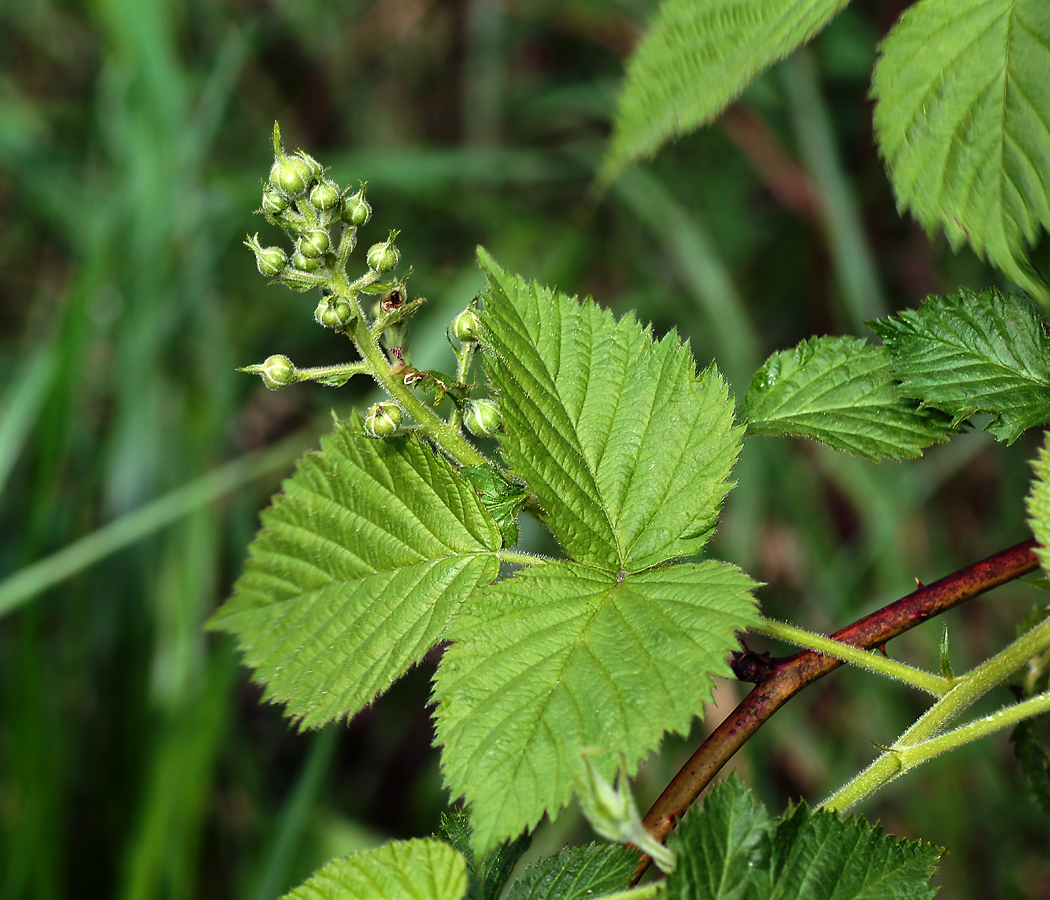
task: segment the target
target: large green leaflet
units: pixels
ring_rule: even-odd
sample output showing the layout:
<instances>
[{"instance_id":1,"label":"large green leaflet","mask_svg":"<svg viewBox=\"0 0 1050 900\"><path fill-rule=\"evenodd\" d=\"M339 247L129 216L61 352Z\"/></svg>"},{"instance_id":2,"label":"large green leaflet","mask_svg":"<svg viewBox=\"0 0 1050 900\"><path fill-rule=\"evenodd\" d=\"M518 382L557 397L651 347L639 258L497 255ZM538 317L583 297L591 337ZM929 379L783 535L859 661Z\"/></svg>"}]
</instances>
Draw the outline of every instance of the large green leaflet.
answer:
<instances>
[{"instance_id":1,"label":"large green leaflet","mask_svg":"<svg viewBox=\"0 0 1050 900\"><path fill-rule=\"evenodd\" d=\"M911 209L928 231L943 226L953 247L969 243L979 255L985 255L1018 283L1047 299L1049 289L1031 270L1024 247L1038 242L1041 229L1050 230L1050 23L1045 0L923 0L910 7L883 44L874 75L875 129L900 206Z\"/></svg>"},{"instance_id":2,"label":"large green leaflet","mask_svg":"<svg viewBox=\"0 0 1050 900\"><path fill-rule=\"evenodd\" d=\"M285 895L281 900L462 900L467 888L466 863L463 856L446 843L435 840L391 841L375 850L364 851L330 861L299 887Z\"/></svg>"},{"instance_id":3,"label":"large green leaflet","mask_svg":"<svg viewBox=\"0 0 1050 900\"><path fill-rule=\"evenodd\" d=\"M664 0L629 64L626 80L619 97L612 140L602 165L601 180L608 183L630 163L653 155L662 144L673 137L695 130L718 115L757 74L815 35L849 0Z\"/></svg>"},{"instance_id":4,"label":"large green leaflet","mask_svg":"<svg viewBox=\"0 0 1050 900\"><path fill-rule=\"evenodd\" d=\"M993 288L978 294L962 289L954 295L928 298L917 310L907 310L894 317L868 323L892 350L894 373L901 381L901 392L951 415L955 424L977 413L992 413L996 417L984 428L1001 440L1012 442L1027 428L1050 421L1050 339L1044 319L1028 301L1018 297L1005 297Z\"/></svg>"},{"instance_id":5,"label":"large green leaflet","mask_svg":"<svg viewBox=\"0 0 1050 900\"><path fill-rule=\"evenodd\" d=\"M570 847L527 868L520 879L511 885L504 900L589 900L600 895L626 889L639 861L638 851L615 844L589 844Z\"/></svg>"},{"instance_id":6,"label":"large green leaflet","mask_svg":"<svg viewBox=\"0 0 1050 900\"><path fill-rule=\"evenodd\" d=\"M307 455L262 518L264 525L250 548L251 557L231 596L209 625L235 634L256 679L267 684L266 698L286 703L290 714L310 728L357 712L413 665L440 639L460 603L479 585L493 581L498 571L499 531L470 486L454 473L449 463L412 436L376 441L365 436L360 416L356 413L322 440L322 451Z\"/></svg>"},{"instance_id":7,"label":"large green leaflet","mask_svg":"<svg viewBox=\"0 0 1050 900\"><path fill-rule=\"evenodd\" d=\"M697 375L691 354L673 332L658 343L630 314L617 323L609 312L509 274L479 248L479 260L490 281L482 318L487 367L491 382L499 394L506 433L500 441L511 470L525 480L545 511L545 520L570 558L611 571L637 571L671 558L697 554L713 530L744 429L733 427L733 410L724 381L712 365Z\"/></svg>"},{"instance_id":8,"label":"large green leaflet","mask_svg":"<svg viewBox=\"0 0 1050 900\"><path fill-rule=\"evenodd\" d=\"M754 376L739 415L746 420L749 433L767 435L794 435L822 441L837 449L876 461L884 457L895 459L918 456L930 444L947 440L950 429L947 417L930 410L920 409L917 402L902 395L893 376L891 354L887 348L870 346L862 339L847 337L819 337L802 342L794 348L773 354Z\"/></svg>"},{"instance_id":9,"label":"large green leaflet","mask_svg":"<svg viewBox=\"0 0 1050 900\"><path fill-rule=\"evenodd\" d=\"M711 694L712 674L731 676L726 657L737 644L733 631L747 628L756 620L751 578L731 565L714 561L658 567L625 576L572 562L557 561L523 571L476 593L449 630L455 643L447 650L436 679L437 729L446 780L454 793L470 801L475 839L480 852L536 823L545 811L553 815L570 800L574 787L573 770L582 771L579 754L586 747L612 748L600 765L610 779L623 752L633 772L639 760L658 745L665 731L685 732Z\"/></svg>"},{"instance_id":10,"label":"large green leaflet","mask_svg":"<svg viewBox=\"0 0 1050 900\"><path fill-rule=\"evenodd\" d=\"M750 794L733 776L706 796L702 807L691 808L668 843L678 854L678 865L667 881L666 900L892 900L930 900L937 890L929 885L940 851L931 845L899 840L859 819L842 820L837 813L811 810L804 804L773 820L761 806L755 808Z\"/></svg>"}]
</instances>

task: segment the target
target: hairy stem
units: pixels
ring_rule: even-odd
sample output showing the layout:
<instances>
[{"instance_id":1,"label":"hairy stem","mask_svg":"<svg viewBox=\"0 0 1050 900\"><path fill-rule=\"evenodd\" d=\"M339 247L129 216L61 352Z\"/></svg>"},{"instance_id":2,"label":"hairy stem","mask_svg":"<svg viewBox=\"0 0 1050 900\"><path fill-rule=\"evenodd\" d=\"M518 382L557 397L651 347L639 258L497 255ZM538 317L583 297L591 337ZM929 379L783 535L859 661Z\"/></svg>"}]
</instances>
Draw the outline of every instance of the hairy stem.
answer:
<instances>
[{"instance_id":1,"label":"hairy stem","mask_svg":"<svg viewBox=\"0 0 1050 900\"><path fill-rule=\"evenodd\" d=\"M727 718L713 731L667 786L643 820L647 829L658 841L664 841L676 822L738 749L783 705L804 688L843 664L839 659L811 650L776 660L750 652L735 654L731 665L740 680L754 681L757 685ZM1034 551L1037 541L1029 540L1000 552L924 587L836 632L831 639L863 649L876 648L925 621L991 589L1033 571L1040 565ZM646 856L634 875L637 882L650 862Z\"/></svg>"}]
</instances>

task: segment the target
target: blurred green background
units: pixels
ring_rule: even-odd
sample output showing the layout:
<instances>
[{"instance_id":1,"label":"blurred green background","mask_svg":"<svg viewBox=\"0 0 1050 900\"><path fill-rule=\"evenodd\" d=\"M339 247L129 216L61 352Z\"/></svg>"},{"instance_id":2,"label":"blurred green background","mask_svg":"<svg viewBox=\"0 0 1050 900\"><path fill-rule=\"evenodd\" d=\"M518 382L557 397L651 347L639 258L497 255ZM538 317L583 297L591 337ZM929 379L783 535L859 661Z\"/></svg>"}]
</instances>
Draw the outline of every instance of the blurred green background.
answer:
<instances>
[{"instance_id":1,"label":"blurred green background","mask_svg":"<svg viewBox=\"0 0 1050 900\"><path fill-rule=\"evenodd\" d=\"M596 205L587 203L625 61L655 4L638 0L387 0L375 4L310 0L9 0L0 7L0 770L0 898L275 898L331 856L433 829L446 802L426 707L432 658L350 724L297 735L249 682L230 643L201 629L239 571L261 507L336 412L370 401L369 386L298 386L274 394L234 369L281 351L303 366L347 360L348 345L311 321L315 297L265 285L242 238L258 230L267 244L279 236L253 213L272 158L269 133L279 118L287 145L316 155L342 185L366 178L375 213L362 238L366 246L396 227L413 294L430 297L410 342L417 366L451 367L443 330L481 285L472 249L482 243L507 267L687 336L701 365L715 357L739 396L764 356L814 333L864 333L863 321L957 286L1002 283L997 273L898 216L873 141L867 88L877 43L906 4L856 1L807 49L762 76L716 125L678 142L620 179ZM872 465L811 445L756 437L746 444L713 550L764 581L765 612L826 632L959 567L1027 537L1022 506L1037 435L1003 448L979 431L929 451L923 463ZM1050 897L1050 820L1029 803L1008 742L1001 736L943 758L887 789L862 811L892 832L949 846L939 877L946 897ZM922 698L867 674L841 670L790 704L732 763L776 811L791 798L823 799L923 710ZM956 672L1002 646L1037 595L1015 584L948 616ZM640 803L650 800L744 688L724 683L708 720L648 763L636 785ZM939 622L893 643L894 656L936 667ZM585 832L572 812L536 839L540 849Z\"/></svg>"}]
</instances>

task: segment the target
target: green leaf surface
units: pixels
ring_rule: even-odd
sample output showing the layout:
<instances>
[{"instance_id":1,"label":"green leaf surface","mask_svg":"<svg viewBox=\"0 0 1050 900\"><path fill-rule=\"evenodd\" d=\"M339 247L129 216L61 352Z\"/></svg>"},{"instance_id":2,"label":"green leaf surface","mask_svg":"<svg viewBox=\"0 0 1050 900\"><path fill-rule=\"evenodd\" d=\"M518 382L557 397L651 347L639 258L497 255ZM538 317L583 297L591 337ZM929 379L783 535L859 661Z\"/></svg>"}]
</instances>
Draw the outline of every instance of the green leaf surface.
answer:
<instances>
[{"instance_id":1,"label":"green leaf surface","mask_svg":"<svg viewBox=\"0 0 1050 900\"><path fill-rule=\"evenodd\" d=\"M467 888L466 864L463 856L447 844L436 840L391 841L376 849L357 853L330 861L299 887L284 895L283 900L462 900Z\"/></svg>"},{"instance_id":2,"label":"green leaf surface","mask_svg":"<svg viewBox=\"0 0 1050 900\"><path fill-rule=\"evenodd\" d=\"M776 435L790 434L822 441L839 450L877 461L883 457L898 459L921 455L922 448L948 439L949 422L943 415L919 408L916 402L900 394L891 372L891 353L884 347L871 347L862 339L846 337L820 337L801 342L797 347L773 354L754 376L740 412L751 434Z\"/></svg>"},{"instance_id":3,"label":"green leaf surface","mask_svg":"<svg viewBox=\"0 0 1050 900\"><path fill-rule=\"evenodd\" d=\"M629 314L618 322L589 299L584 303L503 271L480 247L478 259L490 282L482 315L482 345L491 382L498 393L506 432L499 440L512 471L525 480L545 511L545 520L570 558L612 571L637 571L672 558L697 554L712 532L744 430L733 426L733 405L722 377L712 365L697 376L692 355L673 332L658 342Z\"/></svg>"},{"instance_id":4,"label":"green leaf surface","mask_svg":"<svg viewBox=\"0 0 1050 900\"><path fill-rule=\"evenodd\" d=\"M587 747L609 748L626 756L631 772L667 731L685 732L711 695L712 675L731 676L726 655L738 645L733 632L747 628L758 619L750 592L755 585L746 574L726 563L677 564L622 577L572 562L556 561L518 573L476 593L457 616L449 634L456 642L447 650L436 677L437 729L446 781L455 796L464 796L470 804L478 852L534 826L545 811L553 817L569 800L574 790L573 771L583 775L579 752ZM620 759L605 753L598 766L610 781Z\"/></svg>"},{"instance_id":5,"label":"green leaf surface","mask_svg":"<svg viewBox=\"0 0 1050 900\"><path fill-rule=\"evenodd\" d=\"M815 35L849 0L665 0L629 63L625 82L620 92L611 141L599 177L606 185L630 163L653 155L666 140L694 130L716 117L760 72Z\"/></svg>"},{"instance_id":6,"label":"green leaf surface","mask_svg":"<svg viewBox=\"0 0 1050 900\"><path fill-rule=\"evenodd\" d=\"M804 804L771 821L763 808L754 808L750 793L733 778L714 789L701 807L689 810L670 843L678 853L678 866L667 880L667 900L861 900L927 900L937 892L928 884L941 851L929 845L899 840L858 818L843 821L837 814L820 810L812 811Z\"/></svg>"},{"instance_id":7,"label":"green leaf surface","mask_svg":"<svg viewBox=\"0 0 1050 900\"><path fill-rule=\"evenodd\" d=\"M874 122L880 149L887 163L899 205L912 211L929 232L943 226L953 247L968 243L1028 290L1050 299L1050 291L1028 262L1025 244L1036 245L1042 229L1050 230L1050 21L1045 0L922 0L909 8L883 43L872 83L876 104Z\"/></svg>"},{"instance_id":8,"label":"green leaf surface","mask_svg":"<svg viewBox=\"0 0 1050 900\"><path fill-rule=\"evenodd\" d=\"M638 852L615 844L592 844L568 848L527 868L520 879L511 885L504 900L587 900L600 894L609 893L627 888L640 859Z\"/></svg>"},{"instance_id":9,"label":"green leaf surface","mask_svg":"<svg viewBox=\"0 0 1050 900\"><path fill-rule=\"evenodd\" d=\"M1050 432L1046 432L1038 457L1033 463L1035 477L1032 483L1026 502L1028 522L1034 536L1040 545L1035 548L1035 552L1044 570L1050 573L1050 517Z\"/></svg>"},{"instance_id":10,"label":"green leaf surface","mask_svg":"<svg viewBox=\"0 0 1050 900\"><path fill-rule=\"evenodd\" d=\"M998 439L1012 442L1027 428L1050 421L1050 340L1044 319L1028 301L1018 297L1004 297L998 290L988 289L977 295L963 288L954 295L928 298L917 310L906 310L897 316L868 323L892 350L894 374L901 380L901 393L949 413L956 424L976 413L993 413L995 418L984 427Z\"/></svg>"},{"instance_id":11,"label":"green leaf surface","mask_svg":"<svg viewBox=\"0 0 1050 900\"><path fill-rule=\"evenodd\" d=\"M447 462L412 436L377 440L366 437L358 412L322 440L322 451L307 455L262 516L263 526L249 549L251 556L227 603L213 617L208 626L234 633L257 680L266 684L266 698L287 704L289 713L311 728L357 712L414 664L439 640L458 605L479 585L492 581L498 572L499 531L470 486L455 474Z\"/></svg>"},{"instance_id":12,"label":"green leaf surface","mask_svg":"<svg viewBox=\"0 0 1050 900\"><path fill-rule=\"evenodd\" d=\"M443 815L439 836L462 854L466 861L469 884L464 900L499 900L503 889L517 862L530 845L531 837L523 835L512 841L501 843L479 859L474 853L469 812L460 806Z\"/></svg>"},{"instance_id":13,"label":"green leaf surface","mask_svg":"<svg viewBox=\"0 0 1050 900\"><path fill-rule=\"evenodd\" d=\"M495 521L503 537L504 547L512 547L517 544L519 536L517 518L527 499L527 492L523 486L509 482L501 470L492 464L483 466L463 466L458 472L475 488L483 504Z\"/></svg>"}]
</instances>

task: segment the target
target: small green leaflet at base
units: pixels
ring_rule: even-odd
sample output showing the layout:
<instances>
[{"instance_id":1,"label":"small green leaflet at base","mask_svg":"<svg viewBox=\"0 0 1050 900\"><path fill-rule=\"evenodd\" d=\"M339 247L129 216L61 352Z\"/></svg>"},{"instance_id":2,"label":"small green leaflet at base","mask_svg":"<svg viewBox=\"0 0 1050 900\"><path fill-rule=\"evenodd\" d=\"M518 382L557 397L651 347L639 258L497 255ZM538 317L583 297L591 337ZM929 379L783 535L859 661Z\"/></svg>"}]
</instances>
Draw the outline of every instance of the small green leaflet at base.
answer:
<instances>
[{"instance_id":1,"label":"small green leaflet at base","mask_svg":"<svg viewBox=\"0 0 1050 900\"><path fill-rule=\"evenodd\" d=\"M512 841L501 843L479 859L474 853L469 813L460 806L441 816L441 827L437 836L462 854L466 861L469 884L464 900L499 900L503 889L516 864L531 843L531 836L523 835Z\"/></svg>"},{"instance_id":2,"label":"small green leaflet at base","mask_svg":"<svg viewBox=\"0 0 1050 900\"><path fill-rule=\"evenodd\" d=\"M842 819L837 814L801 805L772 820L762 806L754 807L750 792L741 786L733 774L686 814L668 845L678 852L678 866L666 881L666 900L843 900L929 900L937 891L929 885L941 850L928 844L899 840L858 818Z\"/></svg>"},{"instance_id":3,"label":"small green leaflet at base","mask_svg":"<svg viewBox=\"0 0 1050 900\"><path fill-rule=\"evenodd\" d=\"M262 516L263 527L249 548L251 556L229 600L213 616L208 626L235 634L248 665L256 669L255 679L266 684L266 699L287 703L287 712L309 728L356 713L417 662L441 637L460 604L477 586L491 582L498 573L499 531L471 487L440 457L413 436L377 440L365 436L360 415L356 413L322 440L322 451L307 455Z\"/></svg>"},{"instance_id":4,"label":"small green leaflet at base","mask_svg":"<svg viewBox=\"0 0 1050 900\"><path fill-rule=\"evenodd\" d=\"M925 0L911 5L883 43L873 77L874 123L880 150L885 158L899 206L912 210L929 233L943 226L954 249L968 242L979 256L985 256L1021 286L1050 300L1050 289L1032 267L1025 245L1035 246L1043 229L1050 230L1050 41L1050 21L1045 0Z\"/></svg>"},{"instance_id":5,"label":"small green leaflet at base","mask_svg":"<svg viewBox=\"0 0 1050 900\"><path fill-rule=\"evenodd\" d=\"M929 298L916 310L907 310L894 317L869 322L869 326L891 348L894 375L900 380L902 393L952 416L954 425L977 413L992 413L995 417L984 428L998 439L1012 442L1027 428L1050 421L1050 340L1045 321L1030 302L1020 297L1005 297L993 288L975 294L963 288L955 294Z\"/></svg>"},{"instance_id":6,"label":"small green leaflet at base","mask_svg":"<svg viewBox=\"0 0 1050 900\"><path fill-rule=\"evenodd\" d=\"M748 434L773 435L789 434L821 441L835 448L878 462L883 456L896 460L920 455L924 447L948 440L951 422L943 414L919 408L917 402L901 395L891 371L891 353L884 347L871 347L862 339L847 337L819 337L801 342L797 347L773 354L754 376L739 414L747 422Z\"/></svg>"},{"instance_id":7,"label":"small green leaflet at base","mask_svg":"<svg viewBox=\"0 0 1050 900\"><path fill-rule=\"evenodd\" d=\"M443 841L418 840L392 841L374 850L363 851L330 861L299 887L284 895L282 900L462 900L467 889L466 863L462 855Z\"/></svg>"},{"instance_id":8,"label":"small green leaflet at base","mask_svg":"<svg viewBox=\"0 0 1050 900\"><path fill-rule=\"evenodd\" d=\"M477 853L534 826L545 812L552 818L572 798L576 776L583 775L580 751L587 747L607 748L624 755L632 772L669 730L683 734L711 696L712 675L731 677L726 656L738 646L735 633L757 622L751 591L756 585L745 573L726 563L677 564L622 576L572 562L551 561L476 592L457 616L448 634L455 641L445 654L435 680L437 743L441 744L445 781L454 796L464 796L469 803ZM605 753L599 761L602 774L610 780L619 760Z\"/></svg>"},{"instance_id":9,"label":"small green leaflet at base","mask_svg":"<svg viewBox=\"0 0 1050 900\"><path fill-rule=\"evenodd\" d=\"M1050 517L1050 430L1044 434L1043 445L1033 465L1035 477L1026 501L1029 525L1035 538L1040 544L1034 549L1044 571L1050 573Z\"/></svg>"},{"instance_id":10,"label":"small green leaflet at base","mask_svg":"<svg viewBox=\"0 0 1050 900\"><path fill-rule=\"evenodd\" d=\"M734 426L733 407L725 381L712 365L698 375L688 347L672 332L659 342L628 313L619 322L589 299L581 305L575 299L507 273L480 247L478 260L488 279L479 337L491 383L498 394L506 433L499 440L512 473L526 482L544 510L544 519L570 558L614 572L636 572L671 558L697 555L713 531L722 501L731 485L727 480L739 450L743 429Z\"/></svg>"},{"instance_id":11,"label":"small green leaflet at base","mask_svg":"<svg viewBox=\"0 0 1050 900\"><path fill-rule=\"evenodd\" d=\"M494 519L503 537L503 546L512 547L517 544L519 536L517 517L526 502L527 496L525 488L510 482L499 468L493 465L484 466L464 466L459 469L460 475L470 483L478 493L482 503Z\"/></svg>"},{"instance_id":12,"label":"small green leaflet at base","mask_svg":"<svg viewBox=\"0 0 1050 900\"><path fill-rule=\"evenodd\" d=\"M758 73L782 58L820 31L849 0L686 0L665 0L629 62L626 79L618 97L613 136L598 178L607 185L629 164L654 154L665 141L697 129L718 115Z\"/></svg>"},{"instance_id":13,"label":"small green leaflet at base","mask_svg":"<svg viewBox=\"0 0 1050 900\"><path fill-rule=\"evenodd\" d=\"M604 894L626 889L640 860L638 852L632 849L613 844L592 844L569 847L554 856L529 866L520 879L510 886L505 900L590 900Z\"/></svg>"}]
</instances>

